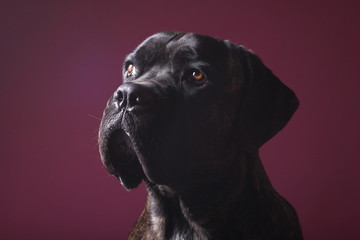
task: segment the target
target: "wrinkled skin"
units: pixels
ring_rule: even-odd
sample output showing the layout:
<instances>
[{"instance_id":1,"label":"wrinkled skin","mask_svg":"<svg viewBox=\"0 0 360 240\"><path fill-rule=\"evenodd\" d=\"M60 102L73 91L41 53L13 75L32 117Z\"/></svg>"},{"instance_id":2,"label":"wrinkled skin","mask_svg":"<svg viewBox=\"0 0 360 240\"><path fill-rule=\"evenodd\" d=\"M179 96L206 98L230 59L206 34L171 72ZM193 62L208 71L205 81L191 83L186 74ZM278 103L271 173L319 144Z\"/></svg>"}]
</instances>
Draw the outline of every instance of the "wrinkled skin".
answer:
<instances>
[{"instance_id":1,"label":"wrinkled skin","mask_svg":"<svg viewBox=\"0 0 360 240\"><path fill-rule=\"evenodd\" d=\"M258 148L285 126L297 107L298 101L293 92L283 84L264 66L259 58L245 48L226 41L196 34L170 33L159 33L147 39L124 60L124 82L109 99L101 124L99 135L100 154L103 162L111 174L119 178L123 186L127 189L135 188L144 180L147 184L149 194L147 205L129 239L301 239L301 233L295 211L272 187L258 157Z\"/></svg>"}]
</instances>

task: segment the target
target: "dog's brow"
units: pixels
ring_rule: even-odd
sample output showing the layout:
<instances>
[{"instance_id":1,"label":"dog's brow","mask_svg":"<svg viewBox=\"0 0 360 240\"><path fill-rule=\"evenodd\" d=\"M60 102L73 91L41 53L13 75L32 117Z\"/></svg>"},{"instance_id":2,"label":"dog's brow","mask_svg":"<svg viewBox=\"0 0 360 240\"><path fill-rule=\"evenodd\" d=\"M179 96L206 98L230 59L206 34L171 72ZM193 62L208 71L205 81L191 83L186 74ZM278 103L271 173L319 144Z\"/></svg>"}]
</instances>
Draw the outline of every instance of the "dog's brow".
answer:
<instances>
[{"instance_id":1,"label":"dog's brow","mask_svg":"<svg viewBox=\"0 0 360 240\"><path fill-rule=\"evenodd\" d=\"M170 38L167 42L167 44L176 39L177 40L181 38L186 34L184 33L178 33L176 34Z\"/></svg>"},{"instance_id":2,"label":"dog's brow","mask_svg":"<svg viewBox=\"0 0 360 240\"><path fill-rule=\"evenodd\" d=\"M125 64L127 61L131 61L134 57L134 53L131 53L129 54L125 57L124 62Z\"/></svg>"}]
</instances>

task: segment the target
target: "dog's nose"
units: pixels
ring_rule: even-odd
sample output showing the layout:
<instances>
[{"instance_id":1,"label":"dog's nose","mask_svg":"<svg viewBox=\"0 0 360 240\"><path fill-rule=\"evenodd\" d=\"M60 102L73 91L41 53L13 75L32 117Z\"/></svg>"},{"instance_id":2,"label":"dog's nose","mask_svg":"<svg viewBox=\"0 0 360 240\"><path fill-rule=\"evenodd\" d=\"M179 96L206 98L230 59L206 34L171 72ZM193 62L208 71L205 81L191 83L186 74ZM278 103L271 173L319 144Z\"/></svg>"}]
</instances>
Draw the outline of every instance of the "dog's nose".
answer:
<instances>
[{"instance_id":1,"label":"dog's nose","mask_svg":"<svg viewBox=\"0 0 360 240\"><path fill-rule=\"evenodd\" d=\"M149 89L145 86L139 84L133 83L124 83L124 84L120 86L114 94L114 101L116 101L118 107L121 108L126 108L127 111L131 111L136 108L144 107L144 106L149 104L153 99L153 95Z\"/></svg>"}]
</instances>

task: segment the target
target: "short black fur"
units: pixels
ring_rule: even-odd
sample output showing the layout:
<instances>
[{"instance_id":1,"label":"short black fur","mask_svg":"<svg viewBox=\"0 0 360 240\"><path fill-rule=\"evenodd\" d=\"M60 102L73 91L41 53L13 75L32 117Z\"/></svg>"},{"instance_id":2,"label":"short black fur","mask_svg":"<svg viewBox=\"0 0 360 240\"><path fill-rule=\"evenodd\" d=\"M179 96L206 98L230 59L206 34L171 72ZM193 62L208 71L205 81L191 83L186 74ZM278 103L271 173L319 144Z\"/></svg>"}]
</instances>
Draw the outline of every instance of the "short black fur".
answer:
<instances>
[{"instance_id":1,"label":"short black fur","mask_svg":"<svg viewBox=\"0 0 360 240\"><path fill-rule=\"evenodd\" d=\"M243 47L230 42L198 34L165 32L153 35L141 44L124 61L124 82L115 92L109 100L102 119L99 135L100 154L103 162L111 174L119 178L123 186L129 190L138 186L143 180L147 184L148 199L144 210L130 234L129 239L204 239L302 239L301 229L294 208L274 190L266 174L258 155L258 149L286 125L298 106L298 100L294 93L277 78L262 62L255 54Z\"/></svg>"}]
</instances>

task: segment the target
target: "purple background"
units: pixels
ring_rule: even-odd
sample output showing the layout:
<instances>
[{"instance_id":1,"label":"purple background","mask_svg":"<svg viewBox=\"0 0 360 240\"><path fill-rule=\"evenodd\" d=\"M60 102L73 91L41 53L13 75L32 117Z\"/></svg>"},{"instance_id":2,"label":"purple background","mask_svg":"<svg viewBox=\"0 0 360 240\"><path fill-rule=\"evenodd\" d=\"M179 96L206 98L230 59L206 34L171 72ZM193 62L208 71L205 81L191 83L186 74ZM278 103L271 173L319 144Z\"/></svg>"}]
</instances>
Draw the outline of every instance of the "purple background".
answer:
<instances>
[{"instance_id":1,"label":"purple background","mask_svg":"<svg viewBox=\"0 0 360 240\"><path fill-rule=\"evenodd\" d=\"M125 239L130 228L141 211L145 200L144 186L127 193L114 178L107 174L100 161L97 146L97 130L106 100L121 82L121 68L123 57L149 35L164 30L188 31L211 35L245 45L254 50L282 81L295 90L301 101L301 106L287 127L262 148L261 153L263 162L275 188L296 207L303 228L305 239L360 239L359 152L360 94L359 64L360 48L359 5L354 1L232 1L185 1L118 1L114 3L76 3L61 1L10 1L0 3L0 109L1 113L0 136L0 240L51 239Z\"/></svg>"}]
</instances>

